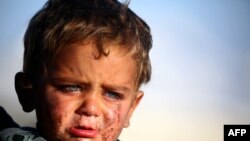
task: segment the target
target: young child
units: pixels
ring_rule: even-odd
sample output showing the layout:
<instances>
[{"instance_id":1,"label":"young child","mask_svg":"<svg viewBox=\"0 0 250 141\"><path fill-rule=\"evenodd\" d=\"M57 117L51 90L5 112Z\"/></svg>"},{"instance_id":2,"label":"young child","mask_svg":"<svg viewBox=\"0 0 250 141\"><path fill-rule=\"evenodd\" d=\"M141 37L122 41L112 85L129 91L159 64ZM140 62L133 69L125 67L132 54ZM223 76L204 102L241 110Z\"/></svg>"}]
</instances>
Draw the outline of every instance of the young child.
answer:
<instances>
[{"instance_id":1,"label":"young child","mask_svg":"<svg viewBox=\"0 0 250 141\"><path fill-rule=\"evenodd\" d=\"M72 141L76 140L97 141L116 141L123 128L129 126L129 120L133 112L139 103L143 96L143 92L139 89L142 83L146 83L150 80L151 70L149 55L149 51L152 45L150 30L147 24L127 7L127 4L122 4L116 0L49 0L41 10L36 13L30 22L24 37L24 57L23 72L16 73L15 82L15 86L19 100L25 112L36 111L37 119L37 131L28 129L14 128L6 129L1 132L1 136L2 140L27 140Z\"/></svg>"}]
</instances>

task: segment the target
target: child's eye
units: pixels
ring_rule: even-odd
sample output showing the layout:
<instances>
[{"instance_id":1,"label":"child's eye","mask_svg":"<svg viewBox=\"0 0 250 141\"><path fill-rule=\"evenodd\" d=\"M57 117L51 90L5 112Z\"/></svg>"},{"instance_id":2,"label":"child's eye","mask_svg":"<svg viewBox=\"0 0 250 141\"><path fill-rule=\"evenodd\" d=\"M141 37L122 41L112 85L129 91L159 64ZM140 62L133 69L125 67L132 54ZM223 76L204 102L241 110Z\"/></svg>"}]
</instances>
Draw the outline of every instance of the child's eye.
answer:
<instances>
[{"instance_id":1,"label":"child's eye","mask_svg":"<svg viewBox=\"0 0 250 141\"><path fill-rule=\"evenodd\" d=\"M108 91L105 93L105 95L114 100L122 100L123 98L124 97L120 94L116 92Z\"/></svg>"},{"instance_id":2,"label":"child's eye","mask_svg":"<svg viewBox=\"0 0 250 141\"><path fill-rule=\"evenodd\" d=\"M81 91L82 90L80 86L74 85L64 85L59 87L61 88L60 89L65 92L68 93L77 93Z\"/></svg>"}]
</instances>

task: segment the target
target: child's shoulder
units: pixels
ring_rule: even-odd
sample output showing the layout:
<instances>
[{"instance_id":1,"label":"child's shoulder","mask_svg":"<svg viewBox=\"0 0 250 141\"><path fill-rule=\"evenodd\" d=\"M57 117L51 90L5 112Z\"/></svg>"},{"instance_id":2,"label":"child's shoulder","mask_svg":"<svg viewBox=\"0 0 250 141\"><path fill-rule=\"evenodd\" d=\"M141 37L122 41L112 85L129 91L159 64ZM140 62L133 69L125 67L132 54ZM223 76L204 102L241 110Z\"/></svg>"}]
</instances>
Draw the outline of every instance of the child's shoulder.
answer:
<instances>
[{"instance_id":1,"label":"child's shoulder","mask_svg":"<svg viewBox=\"0 0 250 141\"><path fill-rule=\"evenodd\" d=\"M20 127L12 118L5 110L4 108L0 106L0 122L1 120L0 127L0 141L46 141L45 139L40 136L35 128L27 127Z\"/></svg>"},{"instance_id":2,"label":"child's shoulder","mask_svg":"<svg viewBox=\"0 0 250 141\"><path fill-rule=\"evenodd\" d=\"M40 136L35 128L7 128L3 130L0 133L0 137L1 141L47 141L42 137Z\"/></svg>"}]
</instances>

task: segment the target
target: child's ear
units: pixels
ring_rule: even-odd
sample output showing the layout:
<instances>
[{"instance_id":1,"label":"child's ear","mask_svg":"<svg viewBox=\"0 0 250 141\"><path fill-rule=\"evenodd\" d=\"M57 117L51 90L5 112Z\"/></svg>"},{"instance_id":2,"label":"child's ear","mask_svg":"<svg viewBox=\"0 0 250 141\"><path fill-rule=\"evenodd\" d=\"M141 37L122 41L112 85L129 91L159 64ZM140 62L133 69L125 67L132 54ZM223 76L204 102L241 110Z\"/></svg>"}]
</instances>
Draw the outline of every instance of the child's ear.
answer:
<instances>
[{"instance_id":1,"label":"child's ear","mask_svg":"<svg viewBox=\"0 0 250 141\"><path fill-rule=\"evenodd\" d=\"M34 110L35 108L35 102L33 90L31 81L28 78L24 73L20 72L18 72L15 76L15 87L19 101L22 106L23 110L26 112L30 112Z\"/></svg>"},{"instance_id":2,"label":"child's ear","mask_svg":"<svg viewBox=\"0 0 250 141\"><path fill-rule=\"evenodd\" d=\"M136 93L136 94L130 109L128 115L124 124L124 128L127 128L129 126L130 122L129 121L134 111L140 102L143 97L144 93L143 91L138 90Z\"/></svg>"}]
</instances>

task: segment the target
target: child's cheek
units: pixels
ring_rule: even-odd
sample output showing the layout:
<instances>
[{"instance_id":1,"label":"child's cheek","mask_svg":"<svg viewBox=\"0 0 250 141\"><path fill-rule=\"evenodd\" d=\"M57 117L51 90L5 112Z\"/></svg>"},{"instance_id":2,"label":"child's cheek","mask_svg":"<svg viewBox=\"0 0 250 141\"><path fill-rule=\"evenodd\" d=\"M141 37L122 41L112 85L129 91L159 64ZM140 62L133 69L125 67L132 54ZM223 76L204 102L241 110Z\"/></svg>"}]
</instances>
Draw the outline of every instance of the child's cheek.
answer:
<instances>
[{"instance_id":1,"label":"child's cheek","mask_svg":"<svg viewBox=\"0 0 250 141\"><path fill-rule=\"evenodd\" d=\"M47 94L47 99L46 99L48 104L47 108L49 119L51 123L52 129L55 133L55 135L62 134L63 134L65 126L68 124L69 120L68 118L69 118L70 111L72 111L71 106L68 102L68 101L65 100L59 95L55 93L49 93L50 95L48 96Z\"/></svg>"},{"instance_id":2,"label":"child's cheek","mask_svg":"<svg viewBox=\"0 0 250 141\"><path fill-rule=\"evenodd\" d=\"M104 129L101 131L102 139L104 141L109 141L117 139L121 131L123 126L121 110L122 108L121 104L119 104L114 107L115 108L107 109L107 110L104 116L105 117L103 122L104 122L101 128L102 129Z\"/></svg>"}]
</instances>

